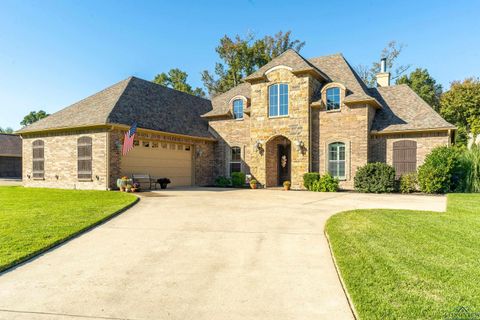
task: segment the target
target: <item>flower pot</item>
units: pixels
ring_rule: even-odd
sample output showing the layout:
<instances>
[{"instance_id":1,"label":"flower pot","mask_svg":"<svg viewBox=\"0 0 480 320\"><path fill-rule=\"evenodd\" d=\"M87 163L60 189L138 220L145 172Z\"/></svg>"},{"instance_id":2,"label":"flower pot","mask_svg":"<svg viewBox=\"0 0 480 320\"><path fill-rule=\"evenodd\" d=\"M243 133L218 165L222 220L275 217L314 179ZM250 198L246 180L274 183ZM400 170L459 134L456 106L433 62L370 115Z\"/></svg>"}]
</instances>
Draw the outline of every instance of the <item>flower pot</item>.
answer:
<instances>
[{"instance_id":1,"label":"flower pot","mask_svg":"<svg viewBox=\"0 0 480 320\"><path fill-rule=\"evenodd\" d=\"M290 186L284 186L284 190L287 191L291 190L290 189Z\"/></svg>"},{"instance_id":2,"label":"flower pot","mask_svg":"<svg viewBox=\"0 0 480 320\"><path fill-rule=\"evenodd\" d=\"M257 189L257 184L250 184L251 189Z\"/></svg>"},{"instance_id":3,"label":"flower pot","mask_svg":"<svg viewBox=\"0 0 480 320\"><path fill-rule=\"evenodd\" d=\"M161 189L166 189L168 184L164 183L166 184L160 184Z\"/></svg>"}]
</instances>

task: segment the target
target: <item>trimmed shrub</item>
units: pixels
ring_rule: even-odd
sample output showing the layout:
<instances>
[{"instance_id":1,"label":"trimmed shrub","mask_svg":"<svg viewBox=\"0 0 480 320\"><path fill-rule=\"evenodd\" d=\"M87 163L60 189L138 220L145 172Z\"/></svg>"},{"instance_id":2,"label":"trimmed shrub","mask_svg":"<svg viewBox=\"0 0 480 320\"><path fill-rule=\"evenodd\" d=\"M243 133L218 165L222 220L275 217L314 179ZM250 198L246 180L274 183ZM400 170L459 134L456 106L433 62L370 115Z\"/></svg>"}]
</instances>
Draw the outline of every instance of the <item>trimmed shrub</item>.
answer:
<instances>
[{"instance_id":1,"label":"trimmed shrub","mask_svg":"<svg viewBox=\"0 0 480 320\"><path fill-rule=\"evenodd\" d=\"M425 193L443 193L461 190L462 169L460 159L461 154L457 148L444 146L439 146L441 147L434 148L431 153L427 156L423 165L418 168L418 182L420 190Z\"/></svg>"},{"instance_id":2,"label":"trimmed shrub","mask_svg":"<svg viewBox=\"0 0 480 320\"><path fill-rule=\"evenodd\" d=\"M215 185L218 187L226 187L231 186L232 182L230 178L223 176L218 176L215 181Z\"/></svg>"},{"instance_id":3,"label":"trimmed shrub","mask_svg":"<svg viewBox=\"0 0 480 320\"><path fill-rule=\"evenodd\" d=\"M319 180L313 182L311 186L311 191L320 192L334 192L338 191L339 185L339 181L338 179L333 177L328 173L326 173L319 178Z\"/></svg>"},{"instance_id":4,"label":"trimmed shrub","mask_svg":"<svg viewBox=\"0 0 480 320\"><path fill-rule=\"evenodd\" d=\"M417 174L416 172L412 172L402 175L400 178L400 186L399 188L401 193L411 193L417 191Z\"/></svg>"},{"instance_id":5,"label":"trimmed shrub","mask_svg":"<svg viewBox=\"0 0 480 320\"><path fill-rule=\"evenodd\" d=\"M231 174L231 178L232 186L235 187L241 187L245 185L245 177L246 179L245 173L241 172L234 172Z\"/></svg>"},{"instance_id":6,"label":"trimmed shrub","mask_svg":"<svg viewBox=\"0 0 480 320\"><path fill-rule=\"evenodd\" d=\"M318 181L320 178L320 174L317 172L308 172L310 173L305 173L303 176L303 183L306 189L308 190L312 190L312 186L314 182Z\"/></svg>"},{"instance_id":7,"label":"trimmed shrub","mask_svg":"<svg viewBox=\"0 0 480 320\"><path fill-rule=\"evenodd\" d=\"M354 179L354 189L360 192L373 193L387 193L395 191L395 169L391 166L384 163L377 162L375 163L369 163L357 169L356 175Z\"/></svg>"},{"instance_id":8,"label":"trimmed shrub","mask_svg":"<svg viewBox=\"0 0 480 320\"><path fill-rule=\"evenodd\" d=\"M460 160L462 168L463 174L461 186L462 191L467 192L480 192L480 147L473 145L471 149L465 150L461 156Z\"/></svg>"}]
</instances>

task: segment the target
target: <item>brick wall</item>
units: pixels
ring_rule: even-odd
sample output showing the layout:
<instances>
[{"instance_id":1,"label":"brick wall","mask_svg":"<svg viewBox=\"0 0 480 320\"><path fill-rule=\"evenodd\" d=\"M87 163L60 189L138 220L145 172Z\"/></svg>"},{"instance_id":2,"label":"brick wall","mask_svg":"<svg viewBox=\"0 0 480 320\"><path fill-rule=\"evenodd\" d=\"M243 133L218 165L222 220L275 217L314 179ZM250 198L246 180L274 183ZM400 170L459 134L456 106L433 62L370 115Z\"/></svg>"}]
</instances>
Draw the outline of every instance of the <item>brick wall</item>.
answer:
<instances>
[{"instance_id":1,"label":"brick wall","mask_svg":"<svg viewBox=\"0 0 480 320\"><path fill-rule=\"evenodd\" d=\"M95 131L75 131L26 135L23 136L23 185L29 187L65 188L66 189L90 189L105 190L107 187L107 168L106 164L107 134L105 130ZM77 139L84 136L92 137L92 181L80 181L77 177ZM33 179L32 170L33 163L32 156L32 142L39 139L44 141L44 180L38 180Z\"/></svg>"}]
</instances>

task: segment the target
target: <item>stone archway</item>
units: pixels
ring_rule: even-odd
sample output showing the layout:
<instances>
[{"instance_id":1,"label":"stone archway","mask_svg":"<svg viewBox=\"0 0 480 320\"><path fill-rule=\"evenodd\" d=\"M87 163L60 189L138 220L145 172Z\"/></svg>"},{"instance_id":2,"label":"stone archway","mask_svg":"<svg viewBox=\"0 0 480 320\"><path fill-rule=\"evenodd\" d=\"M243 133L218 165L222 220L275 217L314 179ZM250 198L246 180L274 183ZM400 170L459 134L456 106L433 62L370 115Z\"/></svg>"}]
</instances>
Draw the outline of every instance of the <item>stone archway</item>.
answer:
<instances>
[{"instance_id":1,"label":"stone archway","mask_svg":"<svg viewBox=\"0 0 480 320\"><path fill-rule=\"evenodd\" d=\"M266 171L265 175L266 177L266 187L272 187L281 186L283 182L288 180L291 181L291 141L284 136L276 136L268 140L266 144L265 156L266 166L265 165Z\"/></svg>"}]
</instances>

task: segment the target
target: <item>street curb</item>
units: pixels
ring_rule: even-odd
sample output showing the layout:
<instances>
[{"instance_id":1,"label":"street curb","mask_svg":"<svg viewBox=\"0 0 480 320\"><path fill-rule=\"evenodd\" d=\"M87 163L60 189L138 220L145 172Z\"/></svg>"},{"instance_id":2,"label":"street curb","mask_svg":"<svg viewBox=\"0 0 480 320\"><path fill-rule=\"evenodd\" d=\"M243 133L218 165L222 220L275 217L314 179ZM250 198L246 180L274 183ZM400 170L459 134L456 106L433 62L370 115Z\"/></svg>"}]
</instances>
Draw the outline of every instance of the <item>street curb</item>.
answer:
<instances>
[{"instance_id":1,"label":"street curb","mask_svg":"<svg viewBox=\"0 0 480 320\"><path fill-rule=\"evenodd\" d=\"M346 287L336 260L334 255L330 240L325 227L324 233L325 237L326 237L331 257L336 270L337 276L340 282L344 293L346 297L351 311L353 315L354 319L358 320L360 319L353 303L352 299L349 294Z\"/></svg>"},{"instance_id":2,"label":"street curb","mask_svg":"<svg viewBox=\"0 0 480 320\"><path fill-rule=\"evenodd\" d=\"M75 238L80 236L105 223L119 215L129 209L135 205L140 201L140 197L136 196L137 198L136 200L124 207L105 217L91 225L90 225L71 234L64 238L57 241L26 256L15 261L4 267L0 268L0 277L5 274L33 260L39 256L64 244Z\"/></svg>"}]
</instances>

